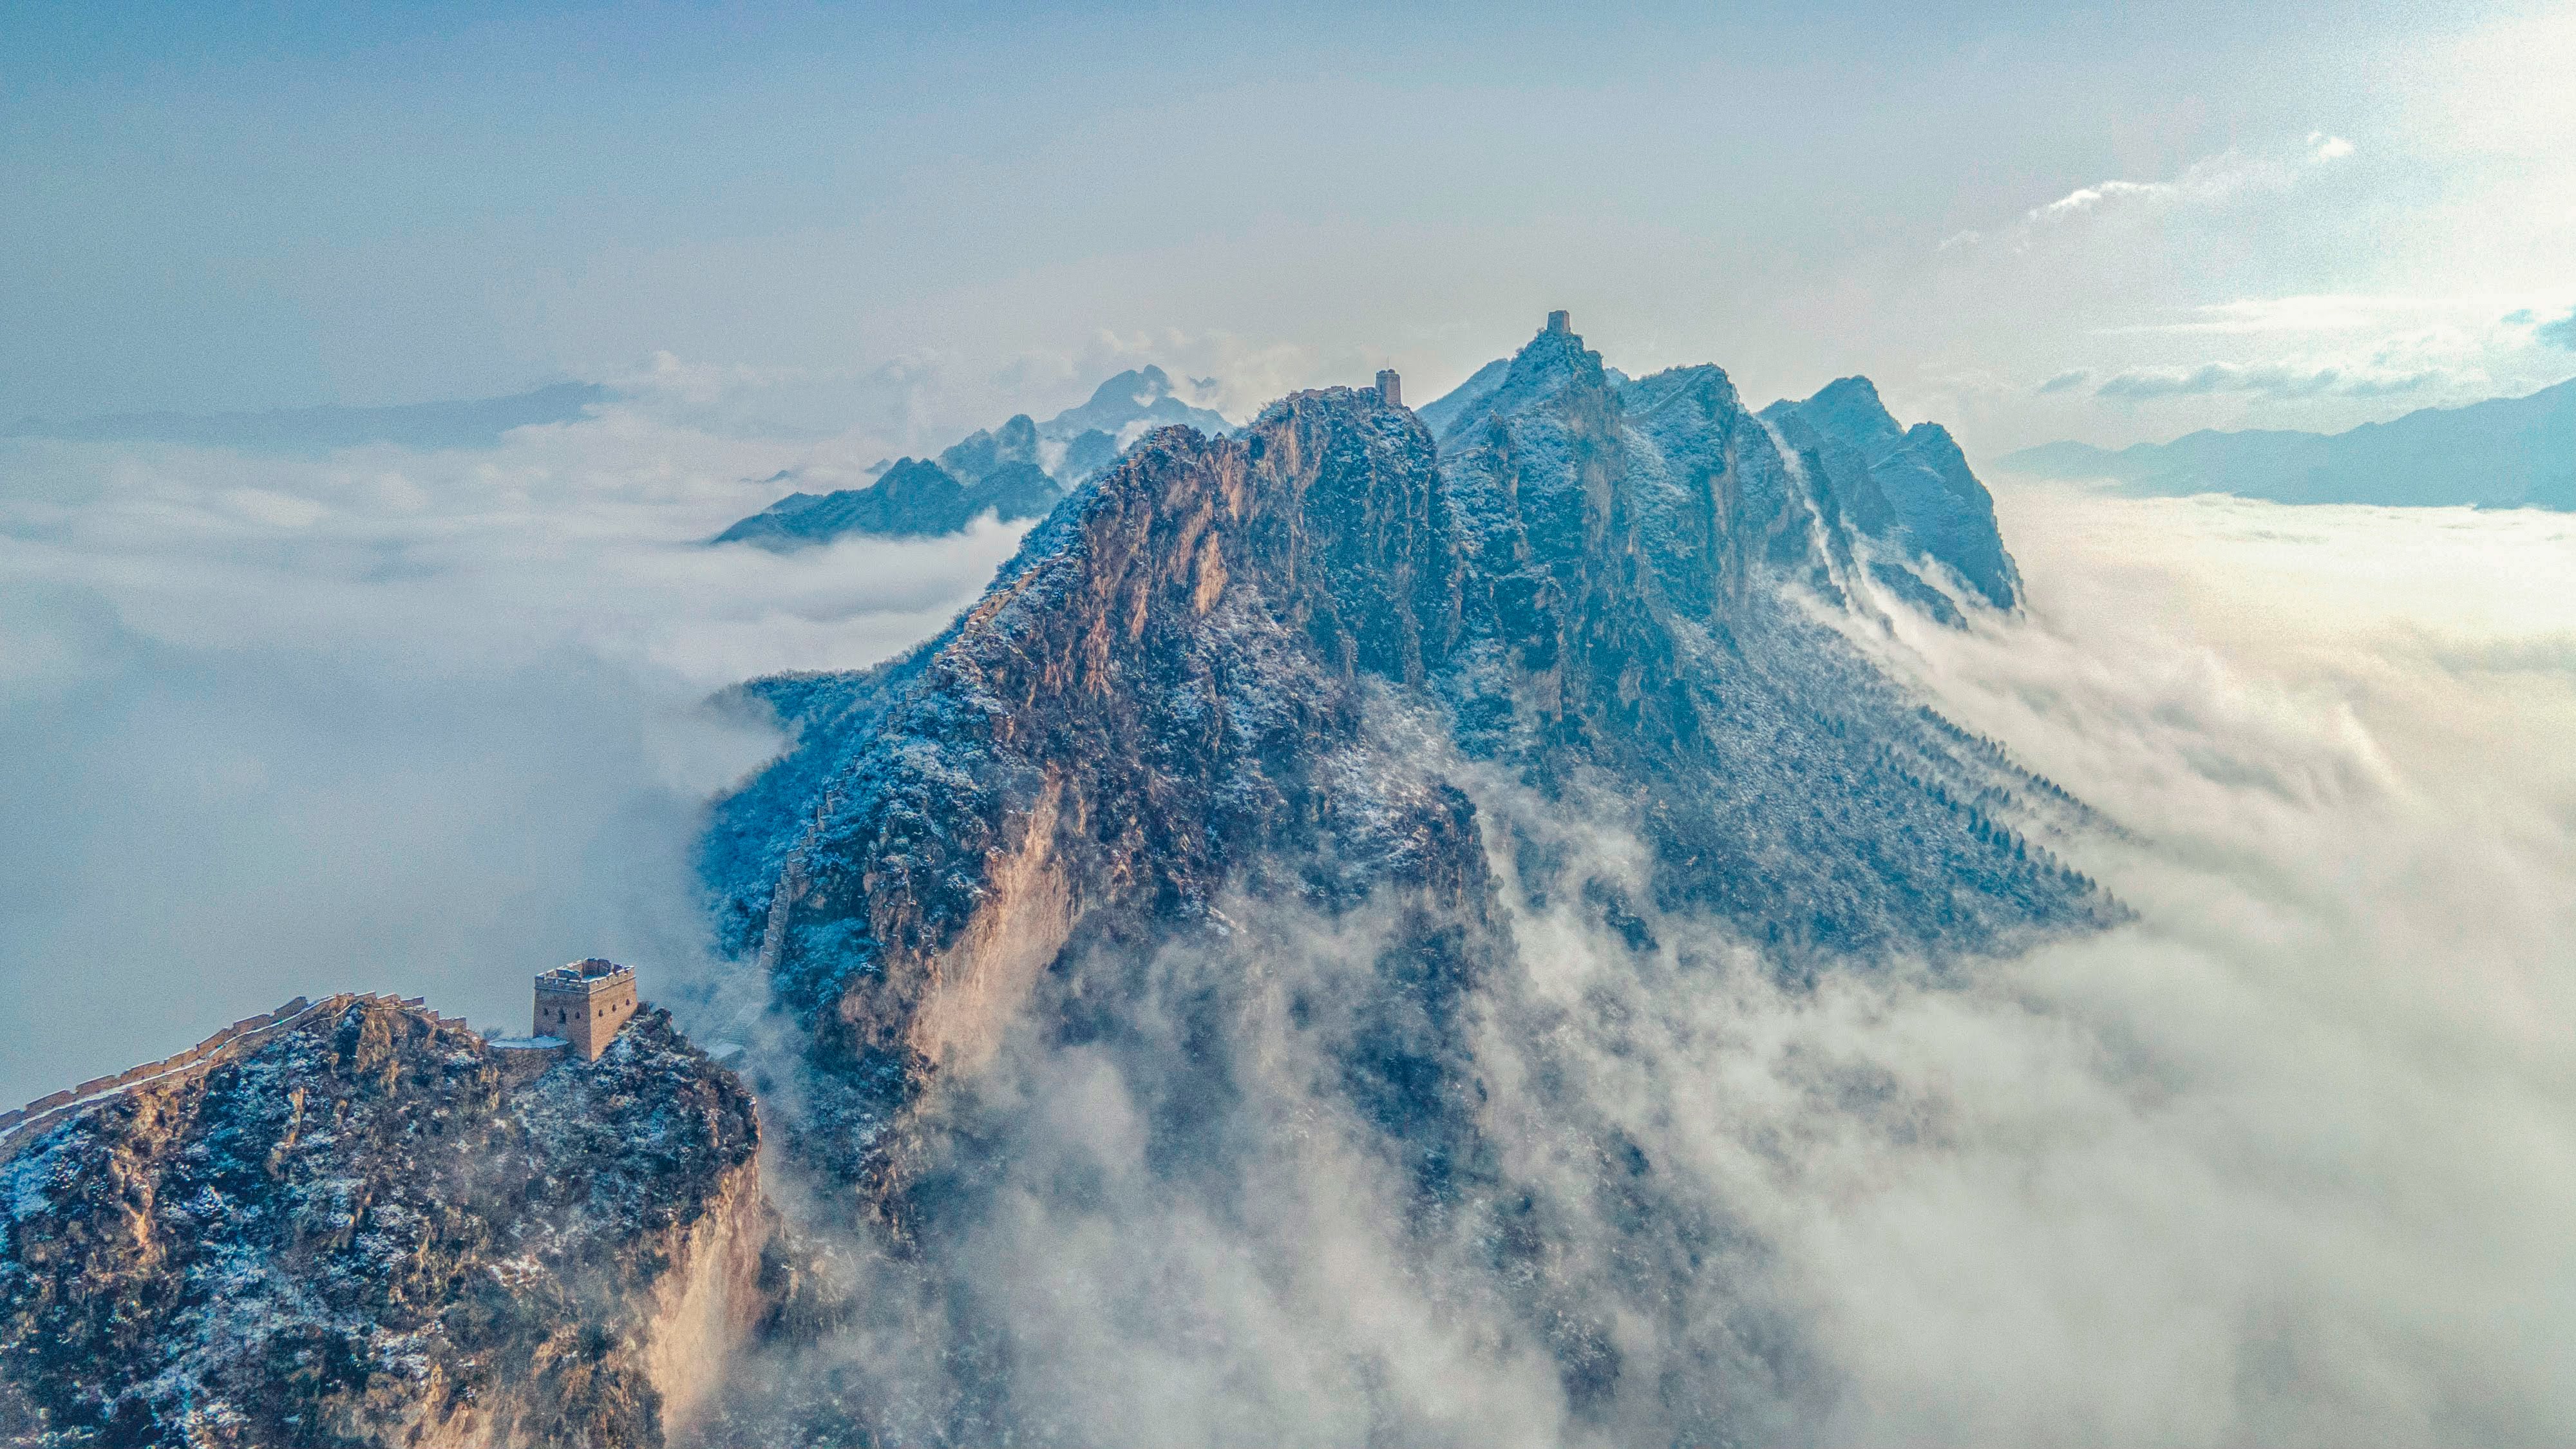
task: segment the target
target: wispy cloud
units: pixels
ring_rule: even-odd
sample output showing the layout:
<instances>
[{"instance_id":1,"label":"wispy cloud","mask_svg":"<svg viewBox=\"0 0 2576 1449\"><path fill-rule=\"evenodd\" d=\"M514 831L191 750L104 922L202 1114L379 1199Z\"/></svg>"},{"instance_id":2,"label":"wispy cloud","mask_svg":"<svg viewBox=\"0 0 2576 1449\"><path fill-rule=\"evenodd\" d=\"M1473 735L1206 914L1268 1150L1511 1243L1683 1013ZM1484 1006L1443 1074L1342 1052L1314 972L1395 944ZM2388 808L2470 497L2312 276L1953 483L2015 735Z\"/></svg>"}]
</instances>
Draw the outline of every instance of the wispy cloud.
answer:
<instances>
[{"instance_id":1,"label":"wispy cloud","mask_svg":"<svg viewBox=\"0 0 2576 1449\"><path fill-rule=\"evenodd\" d=\"M2535 340L2549 346L2576 351L2576 310L2571 310L2567 316L2540 325L2534 329L2533 335Z\"/></svg>"},{"instance_id":2,"label":"wispy cloud","mask_svg":"<svg viewBox=\"0 0 2576 1449\"><path fill-rule=\"evenodd\" d=\"M2242 299L2193 306L2169 320L2133 323L2098 329L2098 335L2179 334L2236 334L2346 331L2385 328L2402 319L2491 306L2483 299L2395 294L2328 293Z\"/></svg>"},{"instance_id":3,"label":"wispy cloud","mask_svg":"<svg viewBox=\"0 0 2576 1449\"><path fill-rule=\"evenodd\" d=\"M703 937L686 850L703 797L757 762L774 741L699 710L708 692L754 672L865 665L942 626L1012 550L1021 530L988 524L963 537L914 543L849 540L789 557L697 543L784 490L751 480L812 460L812 445L673 428L624 403L579 423L514 431L498 449L424 453L385 446L297 460L196 449L20 442L0 450L0 818L0 1103L152 1057L296 992L396 988L487 1024L512 1022L530 966L595 952L680 962Z\"/></svg>"},{"instance_id":4,"label":"wispy cloud","mask_svg":"<svg viewBox=\"0 0 2576 1449\"><path fill-rule=\"evenodd\" d=\"M2039 385L2036 391L2042 394L2053 394L2075 389L2091 379L2094 375L2091 369L2079 368L2058 373Z\"/></svg>"},{"instance_id":5,"label":"wispy cloud","mask_svg":"<svg viewBox=\"0 0 2576 1449\"><path fill-rule=\"evenodd\" d=\"M2133 198L2157 199L2183 194L2184 182L2137 182L2121 180L2109 180L2079 188L2056 200L2031 209L2025 215L2025 220L2034 223L2057 222L2091 211L2107 202ZM2205 189L2212 186L2211 178L2204 178L2200 183ZM2222 175L2234 169L2226 166L2212 175ZM2221 161L2233 161L2231 155ZM2203 163L2195 172L2211 163Z\"/></svg>"},{"instance_id":6,"label":"wispy cloud","mask_svg":"<svg viewBox=\"0 0 2576 1449\"><path fill-rule=\"evenodd\" d=\"M2207 362L2192 366L2133 368L2106 377L2093 390L2096 397L2127 401L2231 393L2281 399L2327 396L2368 397L2409 393L2438 380L2442 374L2432 370L2397 372L2347 369L2335 366L2306 367L2276 363ZM2060 381L2074 374L2063 374L2042 385L2042 391L2062 390Z\"/></svg>"},{"instance_id":7,"label":"wispy cloud","mask_svg":"<svg viewBox=\"0 0 2576 1449\"><path fill-rule=\"evenodd\" d=\"M1305 920L1293 905L1227 902L1233 934L1175 944L1123 975L1115 1029L1068 1040L1043 1006L939 1109L974 1163L902 1258L859 1244L849 1320L808 1356L757 1361L765 1384L825 1421L993 1404L987 1424L1036 1417L1054 1443L1452 1443L1761 1442L1864 1444L2560 1443L2576 1411L2561 1357L2576 1304L2556 1270L2576 1181L2564 958L2576 782L2560 753L2519 747L2576 728L2564 528L2536 514L2453 514L2438 528L2376 510L2005 496L2033 608L1967 632L1903 622L1875 644L1958 720L2067 785L2123 828L2048 837L2139 911L2134 925L1944 974L1857 970L1786 988L1750 947L1645 903L1657 942L1641 950L1561 891L1542 899L1516 873L1529 858L1631 890L1650 851L1612 810L1461 769L1496 845L1497 898L1525 961L1469 987L1482 1157L1424 1214L1383 1126L1352 1111L1350 1034L1389 938L1372 913ZM1605 1366L1574 1401L1571 1363Z\"/></svg>"},{"instance_id":8,"label":"wispy cloud","mask_svg":"<svg viewBox=\"0 0 2576 1449\"><path fill-rule=\"evenodd\" d=\"M2037 236L2093 216L2129 213L2152 213L2223 204L2244 195L2285 190L2296 184L2304 172L2348 158L2356 151L2351 141L2319 131L2311 133L2294 155L2249 153L2235 147L2197 161L2173 177L2159 180L2107 179L2079 186L2054 199L2032 207L2001 228L1962 230L1944 239L1937 249L1946 252L2000 239L2020 250L2032 245Z\"/></svg>"}]
</instances>

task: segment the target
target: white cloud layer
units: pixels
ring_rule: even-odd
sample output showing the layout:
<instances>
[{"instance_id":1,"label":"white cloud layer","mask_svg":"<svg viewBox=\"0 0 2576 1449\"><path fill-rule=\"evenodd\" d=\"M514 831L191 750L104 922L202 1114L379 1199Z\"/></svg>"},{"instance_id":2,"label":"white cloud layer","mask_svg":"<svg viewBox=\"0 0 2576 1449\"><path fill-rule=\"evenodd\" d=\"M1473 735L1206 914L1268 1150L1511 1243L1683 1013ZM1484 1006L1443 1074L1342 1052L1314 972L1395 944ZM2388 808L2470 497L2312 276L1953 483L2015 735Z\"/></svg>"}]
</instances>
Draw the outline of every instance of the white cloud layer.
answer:
<instances>
[{"instance_id":1,"label":"white cloud layer","mask_svg":"<svg viewBox=\"0 0 2576 1449\"><path fill-rule=\"evenodd\" d=\"M2057 843L2139 912L2135 924L1939 981L1847 975L1788 993L1755 964L1681 970L1679 922L1641 959L1574 917L1523 912L1535 973L1522 1002L1496 1002L1482 1051L1511 1165L1562 1218L1570 1272L1618 1272L1619 1215L1568 1175L1588 1141L1538 1110L1536 1020L1557 1085L1726 1230L1672 1302L1691 1352L1643 1321L1603 1326L1629 1366L1727 1364L1716 1392L1765 1441L1839 1443L2532 1444L2576 1437L2576 1284L2562 1242L2576 1199L2576 759L2546 743L2576 737L2576 522L2549 514L2329 509L2015 491L1998 500L2034 595L2028 621L1907 631L1886 650L1956 717L2100 808L2111 829ZM529 968L598 949L685 969L701 940L685 852L702 796L756 760L769 741L695 711L707 688L760 669L864 662L936 627L1011 545L997 529L948 544L773 556L690 545L774 491L746 483L806 454L616 415L469 455L344 454L319 463L12 445L0 529L0 1096L22 1096L165 1051L292 992L381 987L514 1024ZM1477 1274L1487 1245L1402 1239L1403 1180L1351 1134L1311 1055L1314 1028L1272 1003L1233 1023L1273 1092L1239 1112L1224 1181L1175 1183L1144 1115L1156 1086L1105 1049L1023 1042L988 1085L999 1184L950 1269L960 1300L888 1299L833 1347L839 1370L942 1400L941 1314L999 1312L1056 1439L1580 1443L1558 1380ZM1147 978L1135 1019L1178 1030L1204 982L1177 960ZM1317 932L1263 965L1282 984L1349 971L1354 943ZM1616 877L1630 846L1574 817L1545 822Z\"/></svg>"},{"instance_id":2,"label":"white cloud layer","mask_svg":"<svg viewBox=\"0 0 2576 1449\"><path fill-rule=\"evenodd\" d=\"M1952 1124L1940 1144L1878 1144L1854 1128L1848 1161L1826 1160L1805 1200L1841 1205L1796 1227L1836 1286L1863 1382L1864 1437L1918 1442L2515 1443L2563 1438L2576 1423L2567 1340L2576 1291L2551 1227L2576 1201L2576 992L2562 949L2576 927L2576 763L2527 745L2576 729L2576 525L2555 514L2287 508L2219 499L2109 503L2031 491L2004 508L2035 590L2035 624L1963 636L1913 630L1921 674L1965 725L1992 733L2124 827L2078 856L2142 915L2138 926L2012 962L1966 993L1909 1000L1863 989L1792 1016L1803 1030L1887 1067Z\"/></svg>"},{"instance_id":3,"label":"white cloud layer","mask_svg":"<svg viewBox=\"0 0 2576 1449\"><path fill-rule=\"evenodd\" d=\"M0 818L0 1099L14 1101L193 1042L213 1026L304 991L395 989L485 1022L520 1026L531 972L591 952L685 958L701 936L687 853L701 799L759 759L769 741L697 709L708 692L757 671L865 664L935 629L979 588L1018 533L993 526L942 544L840 546L786 557L696 543L783 490L751 480L813 458L810 445L719 438L622 410L576 426L523 430L494 452L425 455L368 449L311 462L181 450L8 444L0 470Z\"/></svg>"}]
</instances>

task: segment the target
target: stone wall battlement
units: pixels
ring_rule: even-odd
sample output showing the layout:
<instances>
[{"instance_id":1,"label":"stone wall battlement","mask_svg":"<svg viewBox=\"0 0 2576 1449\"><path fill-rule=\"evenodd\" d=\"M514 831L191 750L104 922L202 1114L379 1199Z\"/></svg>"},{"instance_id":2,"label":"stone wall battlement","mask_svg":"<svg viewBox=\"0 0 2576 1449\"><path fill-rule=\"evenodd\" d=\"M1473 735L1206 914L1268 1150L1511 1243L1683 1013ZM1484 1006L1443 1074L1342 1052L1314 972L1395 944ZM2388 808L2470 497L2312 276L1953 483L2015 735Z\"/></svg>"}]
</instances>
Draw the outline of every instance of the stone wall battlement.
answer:
<instances>
[{"instance_id":1,"label":"stone wall battlement","mask_svg":"<svg viewBox=\"0 0 2576 1449\"><path fill-rule=\"evenodd\" d=\"M23 1108L0 1113L0 1156L53 1123L140 1083L209 1068L263 1042L315 1014L361 998L342 994L316 1004L299 995L275 1010L238 1020L184 1051L160 1060L143 1063L115 1074L94 1078L27 1103ZM363 999L388 1000L392 998L371 996Z\"/></svg>"},{"instance_id":2,"label":"stone wall battlement","mask_svg":"<svg viewBox=\"0 0 2576 1449\"><path fill-rule=\"evenodd\" d=\"M37 1099L18 1109L0 1113L0 1160L5 1158L49 1127L111 1099L133 1086L209 1069L242 1054L311 1019L362 1001L418 1009L425 1005L425 997L397 998L385 993L341 993L314 1003L300 995L273 1011L240 1019L183 1052L90 1080ZM433 1012L429 1015L442 1024L463 1025L463 1020Z\"/></svg>"}]
</instances>

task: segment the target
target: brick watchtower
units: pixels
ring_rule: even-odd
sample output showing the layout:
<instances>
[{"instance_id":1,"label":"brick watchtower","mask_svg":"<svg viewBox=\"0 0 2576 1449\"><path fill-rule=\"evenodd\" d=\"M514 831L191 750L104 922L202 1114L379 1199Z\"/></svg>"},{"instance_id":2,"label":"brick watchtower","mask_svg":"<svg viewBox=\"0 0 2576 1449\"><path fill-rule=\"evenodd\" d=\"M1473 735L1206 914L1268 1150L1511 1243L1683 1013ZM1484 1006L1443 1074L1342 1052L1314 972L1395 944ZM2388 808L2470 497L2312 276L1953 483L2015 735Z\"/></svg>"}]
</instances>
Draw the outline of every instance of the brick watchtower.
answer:
<instances>
[{"instance_id":1,"label":"brick watchtower","mask_svg":"<svg viewBox=\"0 0 2576 1449\"><path fill-rule=\"evenodd\" d=\"M539 974L535 979L534 1035L564 1039L586 1061L595 1061L638 1007L633 970L600 958L590 958Z\"/></svg>"},{"instance_id":2,"label":"brick watchtower","mask_svg":"<svg viewBox=\"0 0 2576 1449\"><path fill-rule=\"evenodd\" d=\"M1375 389L1385 404L1401 406L1400 374L1391 369L1383 369L1377 372Z\"/></svg>"}]
</instances>

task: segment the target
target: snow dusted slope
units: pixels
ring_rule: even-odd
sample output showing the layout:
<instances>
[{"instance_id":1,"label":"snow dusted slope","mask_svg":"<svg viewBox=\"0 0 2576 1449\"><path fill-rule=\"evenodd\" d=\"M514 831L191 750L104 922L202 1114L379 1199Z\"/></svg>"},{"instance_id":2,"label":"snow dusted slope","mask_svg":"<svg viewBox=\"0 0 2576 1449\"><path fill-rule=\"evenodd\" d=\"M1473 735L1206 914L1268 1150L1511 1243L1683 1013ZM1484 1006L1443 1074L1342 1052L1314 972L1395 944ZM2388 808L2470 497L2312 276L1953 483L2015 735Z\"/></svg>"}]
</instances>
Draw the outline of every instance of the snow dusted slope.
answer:
<instances>
[{"instance_id":1,"label":"snow dusted slope","mask_svg":"<svg viewBox=\"0 0 2576 1449\"><path fill-rule=\"evenodd\" d=\"M759 1136L749 1094L647 1008L596 1063L565 1062L531 1081L518 1080L475 1033L416 1008L355 999L208 1071L145 1085L50 1131L0 1165L0 1443L114 1446L242 1446L405 1443L653 1446L701 1400L725 1351L763 1311L759 1275L772 1224L753 1163Z\"/></svg>"},{"instance_id":2,"label":"snow dusted slope","mask_svg":"<svg viewBox=\"0 0 2576 1449\"><path fill-rule=\"evenodd\" d=\"M1466 549L1471 607L1458 661L1444 682L1462 745L1507 760L1550 788L1594 781L1639 802L1632 824L1658 851L1652 883L1659 907L1712 910L1794 962L1985 951L2027 927L2073 925L2093 917L2089 886L2036 855L1991 812L2034 785L1918 707L1796 600L1853 601L1853 562L1870 544L1813 469L1792 466L1717 367L1684 367L1617 386L1575 335L1542 333L1515 359L1504 383L1464 411L1444 441L1442 469Z\"/></svg>"},{"instance_id":3,"label":"snow dusted slope","mask_svg":"<svg viewBox=\"0 0 2576 1449\"><path fill-rule=\"evenodd\" d=\"M796 747L718 808L704 856L723 940L805 1033L785 1135L793 1158L850 1187L856 1222L902 1246L904 1286L883 1300L937 1305L879 1333L864 1368L827 1353L831 1387L786 1366L777 1401L726 1421L739 1440L1123 1441L1143 1432L1121 1400L1066 1419L1089 1385L1065 1339L1089 1304L995 1284L1065 1253L1155 1254L1126 1223L1262 1223L1321 1142L1380 1165L1391 1195L1354 1225L1440 1305L1474 1304L1496 1350L1544 1367L1549 1402L1611 1443L1762 1437L1763 1393L1799 1351L1765 1323L1705 1189L1656 1171L1550 1052L1569 1021L1551 986L1561 944L1523 942L1520 921L1571 917L1641 971L1701 970L1748 953L1791 980L1920 960L1945 968L2046 932L2090 929L2117 910L2015 829L2035 807L2080 809L1909 699L1819 614L1876 622L1860 568L1871 547L1817 471L1788 458L1713 366L1619 381L1570 333L1542 333L1434 440L1416 415L1351 388L1293 394L1231 438L1162 429L1041 523L980 603L937 639L875 671L762 680L744 688L794 729ZM1250 1400L1303 1402L1300 1374L1202 1326L1233 1309L1155 1280L1144 1362L1178 1354ZM1369 1376L1345 1437L1445 1443L1435 1407ZM1244 1228L1265 1284L1324 1273L1302 1228ZM1076 1241L996 1259L985 1237L1032 1216L1075 1221ZM1575 1223L1613 1215L1611 1260L1575 1254ZM1122 1156L1125 1198L1102 1186L1101 1134Z\"/></svg>"},{"instance_id":4,"label":"snow dusted slope","mask_svg":"<svg viewBox=\"0 0 2576 1449\"><path fill-rule=\"evenodd\" d=\"M1712 913L1796 963L1981 951L2027 930L2082 925L2101 910L2089 887L2016 837L2005 818L2030 781L1905 698L1790 595L1845 600L1855 535L1833 497L1785 459L1718 369L1691 367L1617 386L1576 336L1543 333L1455 421L1443 450L1409 413L1347 388L1300 394L1270 408L1238 440L1165 429L1041 528L975 611L913 656L867 675L805 677L750 685L798 729L798 747L719 810L707 851L729 947L759 962L832 1071L879 1085L825 1152L851 1162L941 1061L975 1059L1068 948L1201 919L1226 890L1257 889L1329 903L1437 878L1444 908L1473 915L1489 883L1467 795L1425 758L1389 758L1371 736L1371 701L1430 711L1453 749L1549 791L1608 792L1657 848L1656 905Z\"/></svg>"},{"instance_id":5,"label":"snow dusted slope","mask_svg":"<svg viewBox=\"0 0 2576 1449\"><path fill-rule=\"evenodd\" d=\"M1839 379L1802 403L1776 402L1762 412L1839 499L1858 532L1887 544L1886 571L1916 572L1925 560L1947 567L1990 606L2010 610L2020 599L2020 577L1999 536L1991 498L1946 430L1929 422L1902 429L1884 407L1873 385L1864 377ZM1921 601L1928 580L1904 581L1881 576L1907 596Z\"/></svg>"}]
</instances>

